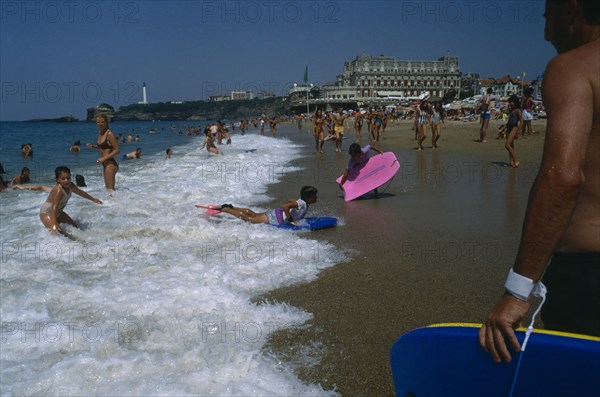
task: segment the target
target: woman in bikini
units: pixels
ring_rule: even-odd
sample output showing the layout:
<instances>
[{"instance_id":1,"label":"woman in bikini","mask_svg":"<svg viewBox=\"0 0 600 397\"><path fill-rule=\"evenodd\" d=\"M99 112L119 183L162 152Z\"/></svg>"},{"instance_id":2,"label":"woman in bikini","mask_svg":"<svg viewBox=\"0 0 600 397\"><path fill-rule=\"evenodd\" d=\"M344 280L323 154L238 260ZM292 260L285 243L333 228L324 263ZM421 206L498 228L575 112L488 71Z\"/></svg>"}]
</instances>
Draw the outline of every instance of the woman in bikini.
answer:
<instances>
[{"instance_id":1,"label":"woman in bikini","mask_svg":"<svg viewBox=\"0 0 600 397\"><path fill-rule=\"evenodd\" d=\"M325 118L324 118L321 110L316 110L314 117L314 124L313 133L315 140L315 153L323 153L322 149L324 144L324 130Z\"/></svg>"},{"instance_id":2,"label":"woman in bikini","mask_svg":"<svg viewBox=\"0 0 600 397\"><path fill-rule=\"evenodd\" d=\"M509 154L510 165L514 168L518 167L520 163L517 159L514 146L514 142L522 124L523 124L523 119L520 107L520 102L517 96L514 95L509 98L509 118L506 127L507 134L505 147Z\"/></svg>"},{"instance_id":3,"label":"woman in bikini","mask_svg":"<svg viewBox=\"0 0 600 397\"><path fill-rule=\"evenodd\" d=\"M526 131L529 136L533 133L532 129L533 111L536 106L533 96L533 88L529 87L525 91L523 98L521 100L521 110L523 121L521 128L521 136L526 137Z\"/></svg>"},{"instance_id":4,"label":"woman in bikini","mask_svg":"<svg viewBox=\"0 0 600 397\"><path fill-rule=\"evenodd\" d=\"M431 119L429 113L429 105L427 101L423 101L417 109L416 118L417 140L418 146L417 150L423 150L423 143L426 138L427 128L427 124L429 124Z\"/></svg>"},{"instance_id":5,"label":"woman in bikini","mask_svg":"<svg viewBox=\"0 0 600 397\"><path fill-rule=\"evenodd\" d=\"M356 142L360 143L362 140L362 131L363 119L363 115L360 110L357 110L354 114L354 124L356 135Z\"/></svg>"},{"instance_id":6,"label":"woman in bikini","mask_svg":"<svg viewBox=\"0 0 600 397\"><path fill-rule=\"evenodd\" d=\"M430 119L432 134L432 149L438 149L437 142L441 135L442 125L444 122L445 116L445 112L441 101L437 101L434 105Z\"/></svg>"},{"instance_id":7,"label":"woman in bikini","mask_svg":"<svg viewBox=\"0 0 600 397\"><path fill-rule=\"evenodd\" d=\"M87 147L96 149L100 151L100 157L95 161L98 163L103 165L103 171L106 188L109 190L115 190L115 184L116 174L119 168L115 158L120 153L120 149L116 139L113 133L109 128L109 120L107 116L102 114L96 118L96 122L99 132L97 144L87 143Z\"/></svg>"}]
</instances>

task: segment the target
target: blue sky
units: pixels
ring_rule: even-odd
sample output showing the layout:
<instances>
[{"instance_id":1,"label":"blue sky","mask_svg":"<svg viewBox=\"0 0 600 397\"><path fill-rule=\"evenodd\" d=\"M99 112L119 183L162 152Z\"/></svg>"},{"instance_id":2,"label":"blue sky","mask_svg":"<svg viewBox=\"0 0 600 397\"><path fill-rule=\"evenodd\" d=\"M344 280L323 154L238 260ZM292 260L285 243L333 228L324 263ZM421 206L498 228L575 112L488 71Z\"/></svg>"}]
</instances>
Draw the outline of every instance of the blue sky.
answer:
<instances>
[{"instance_id":1,"label":"blue sky","mask_svg":"<svg viewBox=\"0 0 600 397\"><path fill-rule=\"evenodd\" d=\"M292 84L302 82L306 64L309 69L309 82L315 84L331 83L342 70L344 61L354 59L358 54L387 55L409 60L435 60L446 54L458 55L462 72L478 72L484 77L516 76L526 71L525 81L541 74L555 51L543 38L543 0L457 1L283 1L278 0L240 1L13 1L1 0L0 5L0 75L1 81L0 120L24 120L39 117L57 117L67 115L84 118L86 108L105 102L117 107L141 101L141 85L146 81L149 102L205 99L210 95L241 89L266 90L282 96Z\"/></svg>"}]
</instances>

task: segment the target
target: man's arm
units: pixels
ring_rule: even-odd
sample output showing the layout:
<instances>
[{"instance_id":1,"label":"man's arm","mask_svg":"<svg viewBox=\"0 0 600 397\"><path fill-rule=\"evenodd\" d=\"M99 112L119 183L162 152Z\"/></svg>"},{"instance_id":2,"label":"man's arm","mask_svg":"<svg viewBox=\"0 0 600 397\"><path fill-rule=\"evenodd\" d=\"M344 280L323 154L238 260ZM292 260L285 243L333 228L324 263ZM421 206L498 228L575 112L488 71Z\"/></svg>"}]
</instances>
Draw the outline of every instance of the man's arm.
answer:
<instances>
[{"instance_id":1,"label":"man's arm","mask_svg":"<svg viewBox=\"0 0 600 397\"><path fill-rule=\"evenodd\" d=\"M517 273L537 281L541 278L553 252L564 234L576 204L580 188L584 181L583 171L588 142L592 127L593 113L593 94L591 84L574 69L574 65L562 62L560 58L556 58L548 66L544 79L544 102L549 115L544 148L541 166L531 191L524 223L521 242L514 269Z\"/></svg>"},{"instance_id":2,"label":"man's arm","mask_svg":"<svg viewBox=\"0 0 600 397\"><path fill-rule=\"evenodd\" d=\"M564 56L559 56L549 63L544 76L544 102L548 115L548 122L541 166L530 193L518 254L513 268L514 272L535 282L540 280L553 253L559 243L567 228L574 209L581 185L584 181L583 169L587 145L592 126L593 114L593 94L590 82L584 78L573 63L566 61ZM488 315L479 333L480 344L498 361L502 358L509 363L510 357L504 338L508 339L516 352L521 350L513 330L519 325L529 308L529 303L506 293Z\"/></svg>"}]
</instances>

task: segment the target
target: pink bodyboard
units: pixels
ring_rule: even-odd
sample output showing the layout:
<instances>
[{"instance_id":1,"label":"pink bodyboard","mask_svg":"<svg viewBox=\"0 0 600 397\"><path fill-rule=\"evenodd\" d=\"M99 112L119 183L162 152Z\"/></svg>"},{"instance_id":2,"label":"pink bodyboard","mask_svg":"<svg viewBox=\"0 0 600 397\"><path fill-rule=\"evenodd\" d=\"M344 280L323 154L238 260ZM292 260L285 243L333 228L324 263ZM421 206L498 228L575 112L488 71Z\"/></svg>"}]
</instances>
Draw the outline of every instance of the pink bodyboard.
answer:
<instances>
[{"instance_id":1,"label":"pink bodyboard","mask_svg":"<svg viewBox=\"0 0 600 397\"><path fill-rule=\"evenodd\" d=\"M396 173L400 169L400 164L394 153L390 152L384 152L386 153L373 155L366 163L360 164L349 170L348 178L344 184L344 195L345 201L350 201L367 193L379 187L389 181ZM341 176L335 181L339 184L342 178Z\"/></svg>"}]
</instances>

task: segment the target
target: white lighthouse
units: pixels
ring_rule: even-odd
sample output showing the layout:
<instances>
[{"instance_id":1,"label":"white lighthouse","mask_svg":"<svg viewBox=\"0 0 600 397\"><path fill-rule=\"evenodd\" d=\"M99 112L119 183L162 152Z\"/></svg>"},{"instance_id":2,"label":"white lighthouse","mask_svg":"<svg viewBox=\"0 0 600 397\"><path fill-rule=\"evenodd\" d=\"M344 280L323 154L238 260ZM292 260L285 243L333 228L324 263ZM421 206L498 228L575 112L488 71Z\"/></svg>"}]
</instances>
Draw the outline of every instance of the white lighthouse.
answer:
<instances>
[{"instance_id":1,"label":"white lighthouse","mask_svg":"<svg viewBox=\"0 0 600 397\"><path fill-rule=\"evenodd\" d=\"M148 104L147 99L147 88L145 83L144 81L142 88L142 92L143 98L140 104Z\"/></svg>"}]
</instances>

